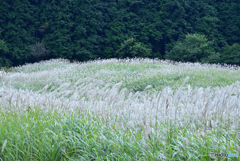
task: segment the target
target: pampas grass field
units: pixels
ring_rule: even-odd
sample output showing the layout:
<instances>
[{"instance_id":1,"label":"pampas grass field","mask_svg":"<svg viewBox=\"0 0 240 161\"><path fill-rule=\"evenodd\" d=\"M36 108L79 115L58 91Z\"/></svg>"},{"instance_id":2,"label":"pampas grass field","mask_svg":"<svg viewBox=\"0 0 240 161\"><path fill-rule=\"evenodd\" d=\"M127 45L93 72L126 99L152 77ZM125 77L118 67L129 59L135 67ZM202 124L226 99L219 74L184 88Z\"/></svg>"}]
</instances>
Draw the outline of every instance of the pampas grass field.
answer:
<instances>
[{"instance_id":1,"label":"pampas grass field","mask_svg":"<svg viewBox=\"0 0 240 161\"><path fill-rule=\"evenodd\" d=\"M208 64L172 62L154 59L113 59L89 61L84 63L72 62L62 59L57 59L6 69L0 70L0 160L13 161L17 160L26 161L32 160L49 161L72 160L186 160L240 160L240 157L210 157L210 153L223 153L240 155L240 83L240 68L235 66L222 66L214 64Z\"/></svg>"}]
</instances>

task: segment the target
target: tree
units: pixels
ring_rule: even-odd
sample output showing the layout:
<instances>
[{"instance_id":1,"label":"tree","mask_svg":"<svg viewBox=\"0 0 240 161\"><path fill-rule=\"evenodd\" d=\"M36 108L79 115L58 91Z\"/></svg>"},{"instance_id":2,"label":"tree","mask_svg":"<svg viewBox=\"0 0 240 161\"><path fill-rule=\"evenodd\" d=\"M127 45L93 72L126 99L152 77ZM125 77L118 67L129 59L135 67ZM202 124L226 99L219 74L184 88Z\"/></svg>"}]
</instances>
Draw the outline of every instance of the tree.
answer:
<instances>
[{"instance_id":1,"label":"tree","mask_svg":"<svg viewBox=\"0 0 240 161\"><path fill-rule=\"evenodd\" d=\"M0 40L0 67L9 67L13 64L12 63L8 58L8 48L4 40Z\"/></svg>"},{"instance_id":2,"label":"tree","mask_svg":"<svg viewBox=\"0 0 240 161\"><path fill-rule=\"evenodd\" d=\"M8 50L8 48L4 40L0 40L0 55L3 56L3 54L7 52Z\"/></svg>"},{"instance_id":3,"label":"tree","mask_svg":"<svg viewBox=\"0 0 240 161\"><path fill-rule=\"evenodd\" d=\"M221 61L222 63L231 64L240 65L240 45L237 43L235 43L231 46L230 47L227 43L226 45L223 49L223 52L221 54Z\"/></svg>"},{"instance_id":4,"label":"tree","mask_svg":"<svg viewBox=\"0 0 240 161\"><path fill-rule=\"evenodd\" d=\"M171 51L166 54L166 57L167 59L171 59L177 61L182 61L187 62L185 61L194 62L202 62L209 63L214 61L218 61L215 59L218 59L218 53L217 55L214 51L213 43L214 44L212 41L208 41L205 35L197 34L189 34L187 35L186 35L185 39L177 41L177 42L174 46Z\"/></svg>"},{"instance_id":5,"label":"tree","mask_svg":"<svg viewBox=\"0 0 240 161\"><path fill-rule=\"evenodd\" d=\"M9 50L5 41L0 39L0 67L8 67L12 65L12 63L8 58L8 54L9 54L8 52ZM1 38L1 34L2 30L0 27L0 36Z\"/></svg>"},{"instance_id":6,"label":"tree","mask_svg":"<svg viewBox=\"0 0 240 161\"><path fill-rule=\"evenodd\" d=\"M230 46L234 43L240 43L240 32L239 28L240 24L239 18L240 12L239 8L240 4L240 0L226 0L222 1L210 0L118 0L95 0L91 1L87 0L82 0L78 1L72 0L15 0L13 1L2 1L0 7L0 27L2 31L2 39L10 52L5 52L1 59L8 60L15 66L35 61L31 55L31 46L36 42L44 42L47 49L52 51L47 58L63 58L72 60L83 61L99 58L108 58L141 56L145 57L148 55L155 58L163 58L167 57L176 60L208 62L218 62L219 54L214 53L214 50L219 52L227 42ZM195 38L200 42L207 45L207 47L190 45L191 49L182 47L181 42L185 45L185 37L187 33L198 33L204 35L208 41ZM125 48L123 41L133 37L137 40L131 45ZM172 54L175 50L189 52L188 54L180 53ZM222 55L221 63L226 57ZM119 47L122 42L123 46Z\"/></svg>"},{"instance_id":7,"label":"tree","mask_svg":"<svg viewBox=\"0 0 240 161\"><path fill-rule=\"evenodd\" d=\"M226 43L227 41L227 44L232 45L235 43L240 43L240 27L239 29L240 23L240 1L238 0L230 0L232 1L226 0L222 0L224 1L216 1L213 5L218 11L218 18L220 21L218 29L218 32L222 34L225 41L222 45L221 47L223 47Z\"/></svg>"},{"instance_id":8,"label":"tree","mask_svg":"<svg viewBox=\"0 0 240 161\"><path fill-rule=\"evenodd\" d=\"M28 62L31 62L30 48L31 44L35 42L36 40L35 35L37 19L38 15L38 11L37 6L32 6L28 0L17 0L13 1L2 1L0 7L1 14L0 15L0 27L2 30L2 38L6 43L7 46L9 50L5 58L11 61L13 66L21 65Z\"/></svg>"}]
</instances>

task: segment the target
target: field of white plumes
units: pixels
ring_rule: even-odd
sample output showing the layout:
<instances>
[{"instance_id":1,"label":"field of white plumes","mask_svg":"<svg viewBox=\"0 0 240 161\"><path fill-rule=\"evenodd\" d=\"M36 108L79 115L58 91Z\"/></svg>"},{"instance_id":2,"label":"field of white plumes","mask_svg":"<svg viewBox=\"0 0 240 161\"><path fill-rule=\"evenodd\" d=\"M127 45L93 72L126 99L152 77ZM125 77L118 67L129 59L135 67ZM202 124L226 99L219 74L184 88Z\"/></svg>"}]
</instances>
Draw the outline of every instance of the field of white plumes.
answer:
<instances>
[{"instance_id":1,"label":"field of white plumes","mask_svg":"<svg viewBox=\"0 0 240 161\"><path fill-rule=\"evenodd\" d=\"M0 106L1 110L0 127L0 148L2 145L2 153L0 157L6 160L58 160L72 160L76 159L89 160L93 159L100 160L137 160L141 159L148 160L210 160L209 152L222 153L239 153L240 113L240 68L236 67L194 63L173 63L166 61L147 59L128 59L120 60L114 59L90 61L83 63L71 63L66 60L58 59L25 65L0 72ZM48 141L36 141L39 136L37 132L32 136L33 131L22 132L31 126L33 127L40 126L38 118L42 124L50 126L42 129L44 134L42 138L46 137ZM24 137L29 138L28 142L37 142L29 148L24 149L24 142L20 145L14 142L14 139L21 141L20 137L24 133ZM18 134L18 127L11 128L8 117L18 119L13 123L23 127ZM77 134L86 133L85 140L73 135L71 139L65 137L70 135L71 131ZM58 141L52 142L51 137L58 136L62 142ZM105 142L99 143L96 139L100 134ZM84 146L80 148L70 148L73 143ZM9 134L16 135L13 140ZM76 123L82 121L82 127ZM31 123L20 121L26 119ZM91 129L89 133L85 126ZM49 156L45 153L53 153ZM56 125L58 130L54 131ZM42 151L37 148L42 147Z\"/></svg>"}]
</instances>

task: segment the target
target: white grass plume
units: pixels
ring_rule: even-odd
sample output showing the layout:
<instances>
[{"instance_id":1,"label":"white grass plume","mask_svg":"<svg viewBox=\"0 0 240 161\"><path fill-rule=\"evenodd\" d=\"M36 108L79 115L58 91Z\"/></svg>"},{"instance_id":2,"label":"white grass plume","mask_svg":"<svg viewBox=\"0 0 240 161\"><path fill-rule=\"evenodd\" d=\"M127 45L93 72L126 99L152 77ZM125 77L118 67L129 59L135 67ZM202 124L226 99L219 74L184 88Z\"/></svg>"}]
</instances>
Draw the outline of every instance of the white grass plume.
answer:
<instances>
[{"instance_id":1,"label":"white grass plume","mask_svg":"<svg viewBox=\"0 0 240 161\"><path fill-rule=\"evenodd\" d=\"M111 124L115 124L120 127L124 126L128 128L133 127L149 127L159 122L163 122L167 120L172 120L186 124L195 120L202 123L208 119L216 123L219 118L232 121L229 128L233 129L239 127L240 101L240 86L238 82L228 86L211 88L192 87L186 84L189 77L184 80L182 86L175 91L169 87L165 87L160 91L155 91L151 94L145 91L153 87L148 84L143 91L133 92L124 87L126 82L124 82L126 71L130 72L129 82L137 80L135 71L131 71L134 66L139 67L138 64L149 67L149 72L142 73L143 76L150 77L159 72L164 74L184 73L186 70L195 72L199 71L216 70L229 70L231 73L231 67L222 67L218 65L202 65L198 63L183 63L171 64L167 61L147 59L131 59L120 61L116 59L99 60L82 63L72 63L62 60L54 60L18 67L16 68L17 72L5 74L0 85L0 101L5 110L10 110L26 111L29 109L33 110L37 108L44 110L50 110L57 111L61 113L72 112L79 110L83 113L89 113L100 116L107 120ZM111 66L111 71L108 70L108 66ZM19 89L15 86L22 87ZM111 64L118 63L118 65ZM30 88L31 83L33 87Z\"/></svg>"}]
</instances>

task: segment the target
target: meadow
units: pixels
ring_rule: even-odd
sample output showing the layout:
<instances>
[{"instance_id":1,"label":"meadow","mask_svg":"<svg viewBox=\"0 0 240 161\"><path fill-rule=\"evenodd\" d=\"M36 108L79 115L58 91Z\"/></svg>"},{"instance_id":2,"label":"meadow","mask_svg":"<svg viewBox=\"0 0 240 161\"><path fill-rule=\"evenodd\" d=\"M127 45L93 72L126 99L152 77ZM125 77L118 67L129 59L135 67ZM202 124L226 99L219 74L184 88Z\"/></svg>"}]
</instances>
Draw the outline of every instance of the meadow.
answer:
<instances>
[{"instance_id":1,"label":"meadow","mask_svg":"<svg viewBox=\"0 0 240 161\"><path fill-rule=\"evenodd\" d=\"M135 59L113 59L97 60L81 63L77 62L71 63L64 59L57 59L6 69L1 69L0 76L0 160L19 160L23 161L36 160L44 161L73 160L183 160L240 160L240 157L210 157L210 153L223 153L240 155L240 83L240 67L234 66L222 66L215 64L208 64L173 62L166 60L133 58Z\"/></svg>"}]
</instances>

